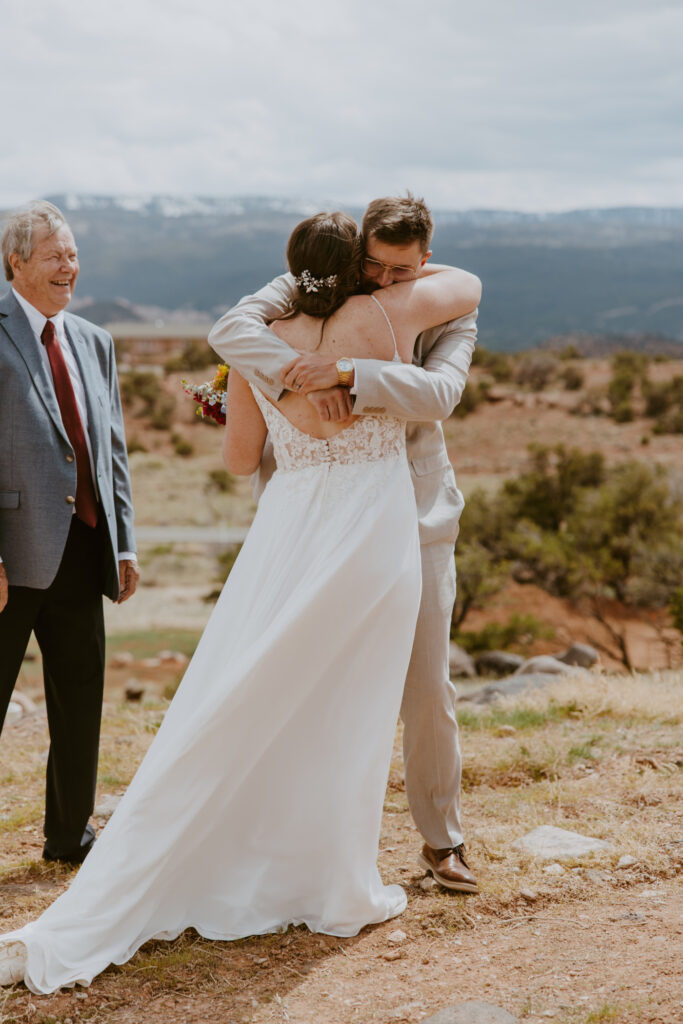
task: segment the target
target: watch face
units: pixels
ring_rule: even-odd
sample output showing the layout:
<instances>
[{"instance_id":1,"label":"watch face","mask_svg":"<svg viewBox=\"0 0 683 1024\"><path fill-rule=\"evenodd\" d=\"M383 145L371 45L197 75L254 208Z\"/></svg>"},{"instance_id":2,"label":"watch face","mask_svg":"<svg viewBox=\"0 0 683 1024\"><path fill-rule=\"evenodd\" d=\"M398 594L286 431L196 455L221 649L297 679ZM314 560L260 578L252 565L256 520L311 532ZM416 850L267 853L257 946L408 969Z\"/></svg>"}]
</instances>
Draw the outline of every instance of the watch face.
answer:
<instances>
[{"instance_id":1,"label":"watch face","mask_svg":"<svg viewBox=\"0 0 683 1024\"><path fill-rule=\"evenodd\" d=\"M353 363L351 359L347 358L341 358L337 363L337 367L340 372L350 372L353 368Z\"/></svg>"}]
</instances>

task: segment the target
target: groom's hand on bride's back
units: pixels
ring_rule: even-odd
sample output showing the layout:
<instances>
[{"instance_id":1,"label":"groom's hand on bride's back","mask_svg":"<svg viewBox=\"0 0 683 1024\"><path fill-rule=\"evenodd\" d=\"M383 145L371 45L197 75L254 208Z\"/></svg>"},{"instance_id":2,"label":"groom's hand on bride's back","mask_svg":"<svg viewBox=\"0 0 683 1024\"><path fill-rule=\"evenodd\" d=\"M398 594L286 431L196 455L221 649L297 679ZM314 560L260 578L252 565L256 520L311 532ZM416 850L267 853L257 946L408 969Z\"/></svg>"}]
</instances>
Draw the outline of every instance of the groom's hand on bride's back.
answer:
<instances>
[{"instance_id":1,"label":"groom's hand on bride's back","mask_svg":"<svg viewBox=\"0 0 683 1024\"><path fill-rule=\"evenodd\" d=\"M299 356L284 368L280 376L285 387L293 392L305 395L322 420L332 422L343 422L351 417L353 410L353 401L347 387L338 386L339 375L336 362L319 355L307 353Z\"/></svg>"},{"instance_id":2,"label":"groom's hand on bride's back","mask_svg":"<svg viewBox=\"0 0 683 1024\"><path fill-rule=\"evenodd\" d=\"M305 394L312 392L335 387L339 382L336 361L314 354L302 354L284 368L281 374L282 383L287 389Z\"/></svg>"},{"instance_id":3,"label":"groom's hand on bride's back","mask_svg":"<svg viewBox=\"0 0 683 1024\"><path fill-rule=\"evenodd\" d=\"M351 418L353 410L353 402L347 388L336 386L329 388L310 392L306 397L316 410L322 420L332 422L342 422Z\"/></svg>"}]
</instances>

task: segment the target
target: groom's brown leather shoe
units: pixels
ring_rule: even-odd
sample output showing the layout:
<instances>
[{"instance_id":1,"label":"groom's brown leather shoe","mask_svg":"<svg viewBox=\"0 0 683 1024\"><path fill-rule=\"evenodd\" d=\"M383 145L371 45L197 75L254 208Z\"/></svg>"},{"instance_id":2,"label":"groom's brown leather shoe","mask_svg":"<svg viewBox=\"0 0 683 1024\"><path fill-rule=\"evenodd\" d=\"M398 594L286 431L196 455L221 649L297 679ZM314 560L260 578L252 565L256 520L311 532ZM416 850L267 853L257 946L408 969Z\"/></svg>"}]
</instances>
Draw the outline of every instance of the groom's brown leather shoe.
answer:
<instances>
[{"instance_id":1,"label":"groom's brown leather shoe","mask_svg":"<svg viewBox=\"0 0 683 1024\"><path fill-rule=\"evenodd\" d=\"M450 890L472 893L478 893L478 887L476 879L466 864L464 857L464 844L451 848L434 850L425 844L418 858L418 863L441 885Z\"/></svg>"}]
</instances>

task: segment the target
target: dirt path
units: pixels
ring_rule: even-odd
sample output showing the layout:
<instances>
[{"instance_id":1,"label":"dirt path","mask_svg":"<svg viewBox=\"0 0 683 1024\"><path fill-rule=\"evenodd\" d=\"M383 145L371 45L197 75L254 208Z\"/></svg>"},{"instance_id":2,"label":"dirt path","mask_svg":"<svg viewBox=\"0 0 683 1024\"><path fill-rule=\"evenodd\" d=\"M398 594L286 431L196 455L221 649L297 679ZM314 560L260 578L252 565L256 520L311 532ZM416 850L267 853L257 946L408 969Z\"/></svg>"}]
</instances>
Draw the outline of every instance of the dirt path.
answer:
<instances>
[{"instance_id":1,"label":"dirt path","mask_svg":"<svg viewBox=\"0 0 683 1024\"><path fill-rule=\"evenodd\" d=\"M589 683L566 680L547 691L489 710L461 709L465 760L465 814L471 863L480 880L481 896L466 897L422 887L423 876L414 863L421 842L408 812L399 753L400 734L388 786L380 850L382 878L406 887L409 909L399 918L344 940L309 933L303 928L229 944L206 941L190 930L173 943L150 942L126 966L109 968L88 988L37 998L20 987L0 993L0 1020L5 1024L73 1024L83 1021L129 1024L247 1024L364 1024L417 1023L438 1009L468 999L483 999L504 1007L525 1024L600 1024L680 1024L683 1014L680 974L683 903L679 878L683 860L683 752L680 746L683 676L673 673L649 677L597 677ZM40 861L43 775L47 740L44 718L37 715L6 731L0 753L0 932L33 919L69 883L70 871ZM122 792L150 741L166 706L158 700L134 706L109 703L105 712L100 781L102 793ZM514 848L513 841L540 824L552 824L609 841L611 851L551 866ZM618 867L624 853L634 859L629 867Z\"/></svg>"}]
</instances>

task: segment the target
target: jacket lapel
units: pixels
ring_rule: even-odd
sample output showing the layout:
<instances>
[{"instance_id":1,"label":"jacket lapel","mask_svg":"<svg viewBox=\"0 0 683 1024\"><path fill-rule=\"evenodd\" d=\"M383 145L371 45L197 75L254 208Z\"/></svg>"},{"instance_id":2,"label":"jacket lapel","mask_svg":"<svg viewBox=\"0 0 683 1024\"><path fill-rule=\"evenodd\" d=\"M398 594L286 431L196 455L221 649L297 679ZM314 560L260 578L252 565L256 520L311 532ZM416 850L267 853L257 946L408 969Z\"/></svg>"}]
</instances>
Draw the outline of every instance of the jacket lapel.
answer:
<instances>
[{"instance_id":1,"label":"jacket lapel","mask_svg":"<svg viewBox=\"0 0 683 1024\"><path fill-rule=\"evenodd\" d=\"M11 292L0 300L0 327L4 328L9 340L16 348L24 361L36 389L57 429L64 439L69 443L63 424L52 381L49 375L39 348L39 344L20 305Z\"/></svg>"}]
</instances>

